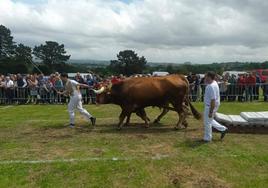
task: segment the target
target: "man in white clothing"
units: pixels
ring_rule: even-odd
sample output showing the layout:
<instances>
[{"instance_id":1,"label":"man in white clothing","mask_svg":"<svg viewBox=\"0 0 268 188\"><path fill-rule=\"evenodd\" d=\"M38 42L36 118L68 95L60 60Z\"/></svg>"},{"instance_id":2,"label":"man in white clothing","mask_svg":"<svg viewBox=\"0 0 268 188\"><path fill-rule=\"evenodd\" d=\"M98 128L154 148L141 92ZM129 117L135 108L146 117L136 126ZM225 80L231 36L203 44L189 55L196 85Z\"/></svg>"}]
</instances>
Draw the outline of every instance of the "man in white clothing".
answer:
<instances>
[{"instance_id":1,"label":"man in white clothing","mask_svg":"<svg viewBox=\"0 0 268 188\"><path fill-rule=\"evenodd\" d=\"M220 96L219 87L216 81L215 80L216 74L213 72L208 72L205 77L205 81L207 85L205 90L204 101L205 106L204 113L204 129L205 127L204 140L206 142L210 142L212 139L212 127L221 132L221 139L223 139L227 130L227 128L216 121L214 119L215 114L219 108L220 104Z\"/></svg>"},{"instance_id":2,"label":"man in white clothing","mask_svg":"<svg viewBox=\"0 0 268 188\"><path fill-rule=\"evenodd\" d=\"M77 109L84 117L90 121L91 121L92 125L94 126L96 122L96 118L89 114L87 110L82 107L82 96L79 89L80 87L84 87L89 88L89 86L84 84L81 84L73 80L71 80L68 78L68 74L64 73L62 73L61 76L61 80L64 82L65 86L65 90L62 92L58 92L58 94L67 95L71 96L70 97L70 100L68 105L68 109L70 118L70 127L73 128L75 124L74 122L75 118L75 109Z\"/></svg>"}]
</instances>

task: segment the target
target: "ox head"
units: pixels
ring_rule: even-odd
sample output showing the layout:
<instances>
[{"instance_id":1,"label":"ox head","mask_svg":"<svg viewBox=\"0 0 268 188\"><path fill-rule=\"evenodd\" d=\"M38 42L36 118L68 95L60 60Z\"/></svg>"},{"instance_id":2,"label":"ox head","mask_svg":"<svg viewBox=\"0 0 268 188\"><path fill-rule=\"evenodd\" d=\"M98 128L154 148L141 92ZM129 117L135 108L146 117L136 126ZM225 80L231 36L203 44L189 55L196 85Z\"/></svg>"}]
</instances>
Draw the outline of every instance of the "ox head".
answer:
<instances>
[{"instance_id":1,"label":"ox head","mask_svg":"<svg viewBox=\"0 0 268 188\"><path fill-rule=\"evenodd\" d=\"M98 90L93 90L96 95L96 102L99 104L106 104L111 103L112 100L110 88L106 87L102 86L104 87L102 87Z\"/></svg>"}]
</instances>

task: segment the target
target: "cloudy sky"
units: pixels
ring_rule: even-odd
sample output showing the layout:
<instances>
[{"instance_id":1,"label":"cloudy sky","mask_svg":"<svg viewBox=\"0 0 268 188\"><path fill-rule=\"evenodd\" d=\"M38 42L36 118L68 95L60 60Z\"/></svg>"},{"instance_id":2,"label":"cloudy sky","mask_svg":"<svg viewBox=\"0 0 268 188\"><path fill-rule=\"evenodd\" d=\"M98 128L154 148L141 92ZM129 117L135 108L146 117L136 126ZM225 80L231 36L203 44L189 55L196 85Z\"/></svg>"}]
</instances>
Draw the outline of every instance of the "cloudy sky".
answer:
<instances>
[{"instance_id":1,"label":"cloudy sky","mask_svg":"<svg viewBox=\"0 0 268 188\"><path fill-rule=\"evenodd\" d=\"M16 41L32 46L41 44L48 40L53 40L65 44L67 50L73 59L91 59L106 60L115 59L118 52L125 49L131 49L146 57L148 61L182 63L189 61L196 63L205 63L229 61L263 61L268 60L268 0L262 0L0 0L0 23L11 29Z\"/></svg>"}]
</instances>

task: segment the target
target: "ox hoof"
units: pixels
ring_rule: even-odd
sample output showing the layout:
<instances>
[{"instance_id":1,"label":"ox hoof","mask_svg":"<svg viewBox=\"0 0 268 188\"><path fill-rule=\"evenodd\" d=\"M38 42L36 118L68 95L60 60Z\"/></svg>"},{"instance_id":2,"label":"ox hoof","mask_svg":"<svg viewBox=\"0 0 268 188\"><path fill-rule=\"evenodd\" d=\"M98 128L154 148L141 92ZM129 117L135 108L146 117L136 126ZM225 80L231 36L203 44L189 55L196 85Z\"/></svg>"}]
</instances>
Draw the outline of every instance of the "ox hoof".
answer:
<instances>
[{"instance_id":1,"label":"ox hoof","mask_svg":"<svg viewBox=\"0 0 268 188\"><path fill-rule=\"evenodd\" d=\"M184 128L187 128L188 127L188 123L184 124L183 123Z\"/></svg>"},{"instance_id":2,"label":"ox hoof","mask_svg":"<svg viewBox=\"0 0 268 188\"><path fill-rule=\"evenodd\" d=\"M129 127L130 125L130 123L125 123L124 126Z\"/></svg>"},{"instance_id":3,"label":"ox hoof","mask_svg":"<svg viewBox=\"0 0 268 188\"><path fill-rule=\"evenodd\" d=\"M175 125L174 130L176 130L176 131L181 129L182 128L176 126Z\"/></svg>"},{"instance_id":4,"label":"ox hoof","mask_svg":"<svg viewBox=\"0 0 268 188\"><path fill-rule=\"evenodd\" d=\"M156 119L156 121L155 119L153 123L155 124L159 124L160 121Z\"/></svg>"}]
</instances>

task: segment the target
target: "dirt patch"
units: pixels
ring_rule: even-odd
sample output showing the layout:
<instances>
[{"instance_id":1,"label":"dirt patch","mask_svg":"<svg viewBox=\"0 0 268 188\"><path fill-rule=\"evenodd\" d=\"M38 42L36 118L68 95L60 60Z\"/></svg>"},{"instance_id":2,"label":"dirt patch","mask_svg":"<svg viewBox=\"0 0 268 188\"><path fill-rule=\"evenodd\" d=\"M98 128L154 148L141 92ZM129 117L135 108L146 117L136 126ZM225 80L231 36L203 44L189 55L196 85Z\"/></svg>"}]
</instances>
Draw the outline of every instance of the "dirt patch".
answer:
<instances>
[{"instance_id":1,"label":"dirt patch","mask_svg":"<svg viewBox=\"0 0 268 188\"><path fill-rule=\"evenodd\" d=\"M61 139L59 140L71 138L74 136L70 135L49 135L50 138L57 139Z\"/></svg>"},{"instance_id":2,"label":"dirt patch","mask_svg":"<svg viewBox=\"0 0 268 188\"><path fill-rule=\"evenodd\" d=\"M60 140L65 139L71 138L75 135L77 134L74 131L66 129L55 129L47 128L45 129L37 130L39 135L41 138L50 139Z\"/></svg>"},{"instance_id":3,"label":"dirt patch","mask_svg":"<svg viewBox=\"0 0 268 188\"><path fill-rule=\"evenodd\" d=\"M188 168L181 168L174 171L168 172L169 183L176 187L187 187L206 188L215 188L213 187L221 188L225 188L230 187L226 182L208 173L204 172L201 173L192 169Z\"/></svg>"},{"instance_id":4,"label":"dirt patch","mask_svg":"<svg viewBox=\"0 0 268 188\"><path fill-rule=\"evenodd\" d=\"M167 143L162 143L164 144L157 144L150 147L151 152L154 154L158 154L165 153L165 154L172 153L173 148Z\"/></svg>"},{"instance_id":5,"label":"dirt patch","mask_svg":"<svg viewBox=\"0 0 268 188\"><path fill-rule=\"evenodd\" d=\"M148 137L148 136L141 134L136 135L137 138L142 139L147 139Z\"/></svg>"},{"instance_id":6,"label":"dirt patch","mask_svg":"<svg viewBox=\"0 0 268 188\"><path fill-rule=\"evenodd\" d=\"M100 156L104 154L104 150L99 148L95 148L91 151L93 151L93 153L98 154L96 155Z\"/></svg>"},{"instance_id":7,"label":"dirt patch","mask_svg":"<svg viewBox=\"0 0 268 188\"><path fill-rule=\"evenodd\" d=\"M192 186L192 187L203 188L215 188L213 187L221 188L225 188L230 187L229 185L225 184L225 182L215 177L211 176L206 176L208 177L200 177L196 179L192 184L191 182Z\"/></svg>"}]
</instances>

